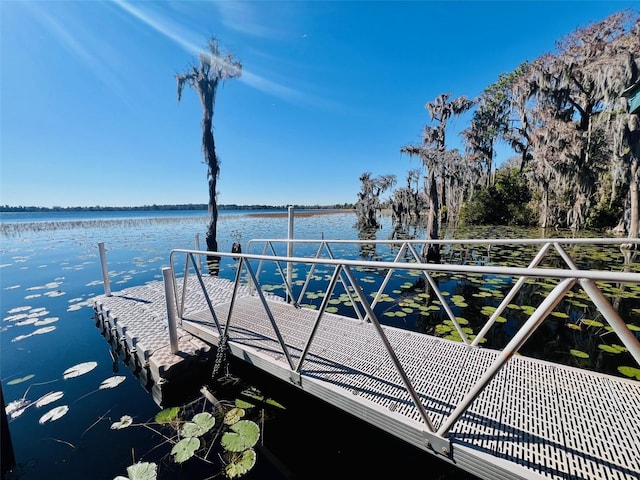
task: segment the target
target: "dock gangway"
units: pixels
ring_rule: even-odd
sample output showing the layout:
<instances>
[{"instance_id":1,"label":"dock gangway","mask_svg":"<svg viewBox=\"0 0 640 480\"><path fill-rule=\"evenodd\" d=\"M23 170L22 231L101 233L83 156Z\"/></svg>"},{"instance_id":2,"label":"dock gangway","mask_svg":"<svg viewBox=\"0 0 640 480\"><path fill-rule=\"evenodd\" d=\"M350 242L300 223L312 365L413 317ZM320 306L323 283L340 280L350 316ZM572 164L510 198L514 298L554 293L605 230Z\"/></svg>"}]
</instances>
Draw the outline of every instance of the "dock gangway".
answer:
<instances>
[{"instance_id":1,"label":"dock gangway","mask_svg":"<svg viewBox=\"0 0 640 480\"><path fill-rule=\"evenodd\" d=\"M480 478L640 479L640 346L640 304L628 307L640 290L640 274L634 258L639 239L561 238L557 239L399 240L343 240L259 239L248 242L245 254L175 248L171 253L171 284L176 310L168 318L184 330L276 377ZM615 373L546 360L541 354L521 353L528 342L560 327L578 331L598 328L601 345L573 346L578 360L587 350L626 359ZM215 301L201 264L214 260L235 270L225 302ZM441 263L422 261L427 243L440 248ZM473 302L484 307L470 320L465 309ZM402 326L410 311L423 321ZM584 268L584 262L600 262L602 269ZM437 315L437 325L426 328L424 322ZM595 256L594 248L607 254ZM503 342L494 338L497 329Z\"/></svg>"}]
</instances>

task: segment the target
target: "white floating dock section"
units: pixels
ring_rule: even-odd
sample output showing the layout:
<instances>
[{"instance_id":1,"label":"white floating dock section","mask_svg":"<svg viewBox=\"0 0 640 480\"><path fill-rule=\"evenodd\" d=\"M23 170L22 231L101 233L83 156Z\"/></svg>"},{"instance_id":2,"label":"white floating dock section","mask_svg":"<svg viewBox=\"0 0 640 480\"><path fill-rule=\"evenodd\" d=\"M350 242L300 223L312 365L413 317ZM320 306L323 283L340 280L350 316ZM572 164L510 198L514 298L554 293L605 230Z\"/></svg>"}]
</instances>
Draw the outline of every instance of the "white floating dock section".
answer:
<instances>
[{"instance_id":1,"label":"white floating dock section","mask_svg":"<svg viewBox=\"0 0 640 480\"><path fill-rule=\"evenodd\" d=\"M268 295L269 315L258 296L252 296L247 286L239 286L228 327L230 352L236 357L419 448L486 480L537 479L640 480L640 382L518 356L512 357L453 426L444 445L435 442L372 323L324 312L299 372L291 368L289 360L296 364L303 354L318 312L292 305ZM209 374L219 335L210 311L199 287L189 288L178 333L178 353L171 353L162 281L95 298L94 305L98 325L113 346L119 344L144 383L150 384L155 400L162 406L167 386L192 383L196 391L201 385L196 379ZM437 430L501 352L468 345L405 330L383 326L384 332ZM226 327L234 283L217 277L202 277L221 328ZM271 322L275 322L288 351L283 349Z\"/></svg>"}]
</instances>

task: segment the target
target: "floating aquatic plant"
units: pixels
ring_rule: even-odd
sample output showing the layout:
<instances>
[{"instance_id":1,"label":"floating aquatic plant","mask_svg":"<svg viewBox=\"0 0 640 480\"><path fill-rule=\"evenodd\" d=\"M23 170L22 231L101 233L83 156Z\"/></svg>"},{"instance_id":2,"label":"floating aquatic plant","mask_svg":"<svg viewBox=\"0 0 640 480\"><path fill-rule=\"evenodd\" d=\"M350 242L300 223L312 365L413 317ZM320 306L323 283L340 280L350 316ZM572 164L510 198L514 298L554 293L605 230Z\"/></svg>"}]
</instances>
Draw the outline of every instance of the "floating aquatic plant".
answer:
<instances>
[{"instance_id":1,"label":"floating aquatic plant","mask_svg":"<svg viewBox=\"0 0 640 480\"><path fill-rule=\"evenodd\" d=\"M35 375L34 374L30 374L23 377L11 380L12 381L7 382L7 385L15 385L29 380L35 377Z\"/></svg>"},{"instance_id":2,"label":"floating aquatic plant","mask_svg":"<svg viewBox=\"0 0 640 480\"><path fill-rule=\"evenodd\" d=\"M54 408L46 413L39 420L39 424L43 424L47 422L52 422L57 420L64 416L69 410L69 408L67 405L63 405Z\"/></svg>"},{"instance_id":3,"label":"floating aquatic plant","mask_svg":"<svg viewBox=\"0 0 640 480\"><path fill-rule=\"evenodd\" d=\"M626 348L620 345L616 344L612 345L601 344L597 347L605 352L615 354L626 352L627 350Z\"/></svg>"},{"instance_id":4,"label":"floating aquatic plant","mask_svg":"<svg viewBox=\"0 0 640 480\"><path fill-rule=\"evenodd\" d=\"M571 355L575 356L577 358L585 359L589 358L589 354L583 351L575 349L570 349L569 351Z\"/></svg>"},{"instance_id":5,"label":"floating aquatic plant","mask_svg":"<svg viewBox=\"0 0 640 480\"><path fill-rule=\"evenodd\" d=\"M117 476L114 480L156 480L157 476L157 466L155 463L143 462L139 462L127 467L127 471L128 477Z\"/></svg>"},{"instance_id":6,"label":"floating aquatic plant","mask_svg":"<svg viewBox=\"0 0 640 480\"><path fill-rule=\"evenodd\" d=\"M99 389L105 389L114 388L126 380L126 376L113 376L104 380L99 387Z\"/></svg>"},{"instance_id":7,"label":"floating aquatic plant","mask_svg":"<svg viewBox=\"0 0 640 480\"><path fill-rule=\"evenodd\" d=\"M183 424L181 434L184 437L199 437L203 435L213 428L215 424L215 417L208 412L203 412L195 415L192 420Z\"/></svg>"},{"instance_id":8,"label":"floating aquatic plant","mask_svg":"<svg viewBox=\"0 0 640 480\"><path fill-rule=\"evenodd\" d=\"M57 392L51 392L43 396L35 402L36 407L41 407L54 402L58 400L64 396L63 392L59 391L55 391Z\"/></svg>"},{"instance_id":9,"label":"floating aquatic plant","mask_svg":"<svg viewBox=\"0 0 640 480\"><path fill-rule=\"evenodd\" d=\"M172 447L171 453L174 457L174 460L178 463L182 463L192 458L200 446L201 443L199 438L195 437L188 437L181 440Z\"/></svg>"},{"instance_id":10,"label":"floating aquatic plant","mask_svg":"<svg viewBox=\"0 0 640 480\"><path fill-rule=\"evenodd\" d=\"M633 367L629 366L619 366L617 369L621 374L627 377L634 378L637 380L640 380L640 368Z\"/></svg>"},{"instance_id":11,"label":"floating aquatic plant","mask_svg":"<svg viewBox=\"0 0 640 480\"><path fill-rule=\"evenodd\" d=\"M110 428L113 429L121 429L126 428L132 425L133 423L133 419L132 417L128 415L123 415L120 420L113 423L112 424Z\"/></svg>"},{"instance_id":12,"label":"floating aquatic plant","mask_svg":"<svg viewBox=\"0 0 640 480\"><path fill-rule=\"evenodd\" d=\"M93 361L88 362L84 362L71 367L64 371L63 376L64 379L68 379L83 375L94 369L97 365L97 362Z\"/></svg>"},{"instance_id":13,"label":"floating aquatic plant","mask_svg":"<svg viewBox=\"0 0 640 480\"><path fill-rule=\"evenodd\" d=\"M244 451L239 455L232 458L225 468L225 474L231 479L239 477L245 474L255 466L257 456L253 449L249 449Z\"/></svg>"},{"instance_id":14,"label":"floating aquatic plant","mask_svg":"<svg viewBox=\"0 0 640 480\"><path fill-rule=\"evenodd\" d=\"M166 408L157 413L155 417L155 421L160 424L165 424L172 423L178 416L180 412L180 407L169 407L171 408Z\"/></svg>"},{"instance_id":15,"label":"floating aquatic plant","mask_svg":"<svg viewBox=\"0 0 640 480\"><path fill-rule=\"evenodd\" d=\"M256 423L250 420L241 420L230 426L230 431L224 433L221 439L221 445L227 450L231 452L241 452L253 447L258 441L260 429Z\"/></svg>"}]
</instances>

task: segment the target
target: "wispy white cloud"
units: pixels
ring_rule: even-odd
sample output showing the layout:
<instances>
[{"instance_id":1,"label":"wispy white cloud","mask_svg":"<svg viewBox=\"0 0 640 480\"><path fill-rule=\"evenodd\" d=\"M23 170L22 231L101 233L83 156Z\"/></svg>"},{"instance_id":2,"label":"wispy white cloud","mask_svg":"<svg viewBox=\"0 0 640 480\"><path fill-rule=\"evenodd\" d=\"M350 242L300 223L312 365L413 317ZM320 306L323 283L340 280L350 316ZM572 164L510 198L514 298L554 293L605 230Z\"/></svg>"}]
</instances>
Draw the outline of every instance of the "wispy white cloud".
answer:
<instances>
[{"instance_id":1,"label":"wispy white cloud","mask_svg":"<svg viewBox=\"0 0 640 480\"><path fill-rule=\"evenodd\" d=\"M270 37L278 35L280 31L267 27L258 21L256 12L252 4L246 2L234 1L227 1L226 0L213 2L217 9L225 26L230 29L244 34L256 37Z\"/></svg>"},{"instance_id":2,"label":"wispy white cloud","mask_svg":"<svg viewBox=\"0 0 640 480\"><path fill-rule=\"evenodd\" d=\"M117 5L129 14L155 30L173 41L192 54L197 54L203 51L202 47L186 39L183 35L179 33L180 27L165 18L155 15L149 11L144 11L131 3L121 0L114 0Z\"/></svg>"},{"instance_id":3,"label":"wispy white cloud","mask_svg":"<svg viewBox=\"0 0 640 480\"><path fill-rule=\"evenodd\" d=\"M57 40L62 45L75 55L80 58L85 65L103 82L108 86L121 92L124 91L124 87L113 72L106 67L110 64L102 56L105 50L101 50L92 45L93 39L89 36L81 34L77 25L73 24L73 19L66 18L61 22L43 8L40 8L37 2L24 2L23 4L43 27L43 30L52 34Z\"/></svg>"},{"instance_id":4,"label":"wispy white cloud","mask_svg":"<svg viewBox=\"0 0 640 480\"><path fill-rule=\"evenodd\" d=\"M201 45L186 38L187 33L181 33L181 27L165 17L140 8L140 3L133 4L124 0L118 0L114 2L127 13L176 43L190 53L196 55L204 52ZM243 66L242 74L239 80L249 86L270 95L291 103L300 104L332 109L337 107L332 102L321 99L253 73ZM251 21L253 13L245 2L225 1L215 3L221 13L225 25L247 34L255 36L263 36L269 34L269 29L261 27L256 23ZM202 39L203 46L207 39Z\"/></svg>"}]
</instances>

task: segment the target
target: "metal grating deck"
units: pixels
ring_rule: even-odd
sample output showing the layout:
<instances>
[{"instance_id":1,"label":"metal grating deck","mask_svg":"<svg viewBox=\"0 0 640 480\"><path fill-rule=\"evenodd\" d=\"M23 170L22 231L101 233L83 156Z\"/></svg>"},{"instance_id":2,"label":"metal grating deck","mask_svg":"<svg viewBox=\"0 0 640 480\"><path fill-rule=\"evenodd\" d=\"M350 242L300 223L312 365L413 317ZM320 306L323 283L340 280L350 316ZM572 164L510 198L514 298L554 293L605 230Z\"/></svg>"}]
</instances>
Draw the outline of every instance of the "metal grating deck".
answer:
<instances>
[{"instance_id":1,"label":"metal grating deck","mask_svg":"<svg viewBox=\"0 0 640 480\"><path fill-rule=\"evenodd\" d=\"M438 456L477 476L487 479L533 479L640 480L640 382L600 374L515 355L495 377L450 431L452 450L449 456ZM372 324L328 313L324 314L299 378L293 375L261 302L244 286L239 288L230 325L230 345L232 353L259 368L432 454L437 454L427 445L426 426L387 354ZM187 371L218 342L218 333L195 279L190 279L182 325L178 328L180 355L170 354L162 281L95 298L94 304L103 324L103 331L128 350L156 381L163 378L178 363L187 362L188 367L178 371ZM437 429L500 353L391 327L382 328ZM269 305L296 366L317 315L317 311L296 308L277 297L267 295ZM234 283L209 276L205 281L217 318L225 325Z\"/></svg>"}]
</instances>

